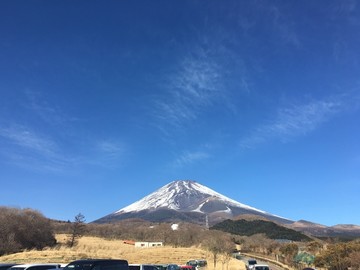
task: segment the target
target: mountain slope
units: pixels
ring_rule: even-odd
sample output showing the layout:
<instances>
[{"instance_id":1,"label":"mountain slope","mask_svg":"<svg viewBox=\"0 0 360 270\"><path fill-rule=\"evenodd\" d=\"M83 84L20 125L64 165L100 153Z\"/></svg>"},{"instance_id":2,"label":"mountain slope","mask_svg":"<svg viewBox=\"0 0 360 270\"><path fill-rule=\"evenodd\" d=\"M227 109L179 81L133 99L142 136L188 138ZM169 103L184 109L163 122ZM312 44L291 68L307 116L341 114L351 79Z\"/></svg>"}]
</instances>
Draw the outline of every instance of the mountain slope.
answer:
<instances>
[{"instance_id":1,"label":"mountain slope","mask_svg":"<svg viewBox=\"0 0 360 270\"><path fill-rule=\"evenodd\" d=\"M360 235L360 226L347 224L343 225L338 225L329 227L324 225L318 224L311 222L303 220L299 220L291 224L287 224L286 227L305 233L320 237L355 237L359 237Z\"/></svg>"},{"instance_id":2,"label":"mountain slope","mask_svg":"<svg viewBox=\"0 0 360 270\"><path fill-rule=\"evenodd\" d=\"M227 197L213 190L194 181L184 180L179 181L174 181L164 186L140 200L113 213L112 213L93 222L98 223L106 223L131 218L141 218L145 220L157 222L170 222L185 221L205 225L211 225L242 214L249 214L266 217L267 219L286 224L292 223L292 221L266 212L241 203Z\"/></svg>"},{"instance_id":3,"label":"mountain slope","mask_svg":"<svg viewBox=\"0 0 360 270\"><path fill-rule=\"evenodd\" d=\"M242 219L238 220L226 220L214 225L211 229L219 230L233 234L244 236L250 236L256 234L265 234L268 238L273 239L283 239L295 241L310 241L311 239L303 233L279 225L275 223L270 221L260 220L249 220Z\"/></svg>"}]
</instances>

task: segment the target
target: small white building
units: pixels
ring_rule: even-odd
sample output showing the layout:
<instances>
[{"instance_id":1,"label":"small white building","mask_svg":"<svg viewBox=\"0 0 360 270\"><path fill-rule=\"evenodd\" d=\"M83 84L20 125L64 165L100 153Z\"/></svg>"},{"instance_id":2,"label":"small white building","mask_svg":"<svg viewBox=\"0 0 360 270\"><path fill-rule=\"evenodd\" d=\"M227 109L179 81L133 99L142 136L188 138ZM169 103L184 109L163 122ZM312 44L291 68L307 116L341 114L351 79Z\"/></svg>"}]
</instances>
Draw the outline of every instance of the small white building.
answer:
<instances>
[{"instance_id":1,"label":"small white building","mask_svg":"<svg viewBox=\"0 0 360 270\"><path fill-rule=\"evenodd\" d=\"M162 247L163 246L163 242L135 242L135 247L144 248L158 247Z\"/></svg>"}]
</instances>

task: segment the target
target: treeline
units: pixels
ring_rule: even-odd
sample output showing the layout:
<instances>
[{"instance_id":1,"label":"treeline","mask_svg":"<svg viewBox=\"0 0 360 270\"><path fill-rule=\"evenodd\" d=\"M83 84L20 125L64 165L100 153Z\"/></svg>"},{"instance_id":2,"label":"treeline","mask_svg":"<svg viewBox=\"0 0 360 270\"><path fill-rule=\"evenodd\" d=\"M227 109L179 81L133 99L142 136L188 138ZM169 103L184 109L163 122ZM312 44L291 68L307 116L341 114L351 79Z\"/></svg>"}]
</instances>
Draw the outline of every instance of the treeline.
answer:
<instances>
[{"instance_id":1,"label":"treeline","mask_svg":"<svg viewBox=\"0 0 360 270\"><path fill-rule=\"evenodd\" d=\"M127 220L110 224L99 224L85 223L85 217L80 214L76 216L74 221L69 222L49 220L36 210L0 207L0 256L6 254L22 251L26 249L40 249L56 245L55 234L67 234L70 240L66 244L70 247L76 245L77 239L83 235L96 236L108 239L143 241L162 241L164 245L176 247L187 247L196 246L206 249L213 254L214 266L219 261L226 263L235 249L244 252L275 258L284 263L300 269L309 264L308 260L300 261L310 257L306 254L315 255L315 261L310 261L313 266L335 270L345 270L350 268L354 270L360 270L360 241L336 243L314 239L307 241L307 237L299 236L291 230L289 231L271 222L263 221L248 221L242 220L234 221L228 220L217 225L208 230L204 227L188 223L179 223L176 229L169 223L153 223L138 219ZM273 239L287 239L297 241L282 243Z\"/></svg>"},{"instance_id":2,"label":"treeline","mask_svg":"<svg viewBox=\"0 0 360 270\"><path fill-rule=\"evenodd\" d=\"M359 270L360 268L360 240L353 240L355 241L341 243L329 244L326 249L322 250L315 258L315 266L317 267L326 268L330 270L348 270L346 269Z\"/></svg>"},{"instance_id":3,"label":"treeline","mask_svg":"<svg viewBox=\"0 0 360 270\"><path fill-rule=\"evenodd\" d=\"M252 220L250 221L242 219L240 220L226 220L215 225L211 229L221 230L222 231L237 235L245 236L249 236L257 234L265 234L268 238L273 239L285 239L293 241L310 241L311 239L307 236L297 231L287 228L280 226L273 222L261 220Z\"/></svg>"},{"instance_id":4,"label":"treeline","mask_svg":"<svg viewBox=\"0 0 360 270\"><path fill-rule=\"evenodd\" d=\"M180 247L189 247L194 246L201 247L209 251L212 255L214 268L219 261L224 265L228 263L231 257L232 252L235 248L234 240L230 234L215 230L211 231L201 226L187 223L180 223L175 230L171 223L153 223L137 219L133 219L131 220L126 220L115 223L105 224L86 224L83 236L84 235L101 237L107 239L131 240L138 241L161 241L165 246ZM63 233L67 234L71 233L71 222L54 222L54 227L57 233Z\"/></svg>"},{"instance_id":5,"label":"treeline","mask_svg":"<svg viewBox=\"0 0 360 270\"><path fill-rule=\"evenodd\" d=\"M39 212L31 209L23 209L0 207L0 256L5 254L17 252L27 249L41 249L48 246L54 246L56 242L53 229L50 221Z\"/></svg>"},{"instance_id":6,"label":"treeline","mask_svg":"<svg viewBox=\"0 0 360 270\"><path fill-rule=\"evenodd\" d=\"M171 229L171 223L153 223L138 219L130 219L117 222L118 223L98 224L94 224L90 223L86 224L83 235L96 236L108 239L134 240L137 241L162 241L165 245L188 247L201 244L204 239L205 239L210 232L201 226L187 223L183 223L179 224L179 228L176 230ZM56 233L71 234L72 222L54 222L53 225Z\"/></svg>"}]
</instances>

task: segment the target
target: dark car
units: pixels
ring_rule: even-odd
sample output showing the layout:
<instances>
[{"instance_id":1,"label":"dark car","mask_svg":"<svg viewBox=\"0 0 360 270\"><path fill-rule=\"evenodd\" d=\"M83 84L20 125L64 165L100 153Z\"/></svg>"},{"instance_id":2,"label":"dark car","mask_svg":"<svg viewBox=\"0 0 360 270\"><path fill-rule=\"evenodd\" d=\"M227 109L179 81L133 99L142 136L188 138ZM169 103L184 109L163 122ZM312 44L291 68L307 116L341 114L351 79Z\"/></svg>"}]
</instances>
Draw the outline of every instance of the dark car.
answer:
<instances>
[{"instance_id":1,"label":"dark car","mask_svg":"<svg viewBox=\"0 0 360 270\"><path fill-rule=\"evenodd\" d=\"M0 263L0 270L5 270L13 266L18 265L14 263Z\"/></svg>"},{"instance_id":2,"label":"dark car","mask_svg":"<svg viewBox=\"0 0 360 270\"><path fill-rule=\"evenodd\" d=\"M154 264L155 267L159 270L166 270L167 266L167 264Z\"/></svg>"},{"instance_id":3,"label":"dark car","mask_svg":"<svg viewBox=\"0 0 360 270\"><path fill-rule=\"evenodd\" d=\"M168 264L166 270L179 270L180 268L180 266L176 264Z\"/></svg>"},{"instance_id":4,"label":"dark car","mask_svg":"<svg viewBox=\"0 0 360 270\"><path fill-rule=\"evenodd\" d=\"M258 262L254 259L249 259L246 266L246 269L249 270L253 269L253 268L257 263Z\"/></svg>"},{"instance_id":5,"label":"dark car","mask_svg":"<svg viewBox=\"0 0 360 270\"><path fill-rule=\"evenodd\" d=\"M88 259L84 260L77 260L70 263L65 267L64 266L63 270L129 270L128 264L128 260L107 259Z\"/></svg>"},{"instance_id":6,"label":"dark car","mask_svg":"<svg viewBox=\"0 0 360 270\"><path fill-rule=\"evenodd\" d=\"M186 263L186 265L190 266L194 266L196 269L200 269L202 267L206 267L207 265L207 261L204 259L194 259L196 260L191 260Z\"/></svg>"}]
</instances>

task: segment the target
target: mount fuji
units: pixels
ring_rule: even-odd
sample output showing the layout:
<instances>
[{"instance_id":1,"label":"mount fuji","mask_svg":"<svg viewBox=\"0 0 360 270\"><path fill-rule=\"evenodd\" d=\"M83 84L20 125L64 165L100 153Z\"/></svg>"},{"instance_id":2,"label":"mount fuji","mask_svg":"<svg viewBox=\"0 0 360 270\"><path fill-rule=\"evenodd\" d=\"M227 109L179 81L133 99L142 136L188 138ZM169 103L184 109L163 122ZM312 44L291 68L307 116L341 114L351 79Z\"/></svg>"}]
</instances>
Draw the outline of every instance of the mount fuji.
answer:
<instances>
[{"instance_id":1,"label":"mount fuji","mask_svg":"<svg viewBox=\"0 0 360 270\"><path fill-rule=\"evenodd\" d=\"M230 219L235 218L240 215L247 214L265 217L266 219L286 224L294 223L293 221L266 212L241 203L227 197L209 188L194 181L186 180L180 180L171 182L145 197L115 212L94 221L94 223L109 223L127 219L136 218L154 222L177 222L181 221L194 223L206 226L210 226L226 219Z\"/></svg>"}]
</instances>

